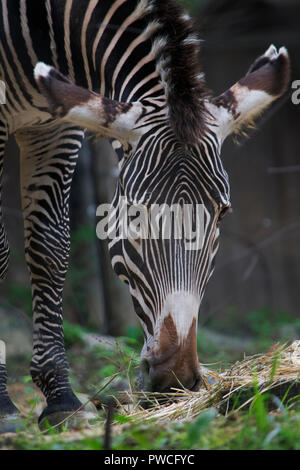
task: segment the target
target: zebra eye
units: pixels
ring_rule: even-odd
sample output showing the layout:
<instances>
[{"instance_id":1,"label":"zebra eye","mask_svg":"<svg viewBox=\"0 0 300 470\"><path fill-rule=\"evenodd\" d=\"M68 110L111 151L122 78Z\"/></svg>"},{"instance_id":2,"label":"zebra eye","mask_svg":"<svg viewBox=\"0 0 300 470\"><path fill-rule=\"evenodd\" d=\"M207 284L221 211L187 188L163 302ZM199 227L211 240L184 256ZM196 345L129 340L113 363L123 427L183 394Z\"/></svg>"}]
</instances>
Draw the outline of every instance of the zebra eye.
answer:
<instances>
[{"instance_id":1,"label":"zebra eye","mask_svg":"<svg viewBox=\"0 0 300 470\"><path fill-rule=\"evenodd\" d=\"M223 206L219 214L217 222L217 226L219 226L222 220L225 216L228 211L231 212L231 208L227 206Z\"/></svg>"}]
</instances>

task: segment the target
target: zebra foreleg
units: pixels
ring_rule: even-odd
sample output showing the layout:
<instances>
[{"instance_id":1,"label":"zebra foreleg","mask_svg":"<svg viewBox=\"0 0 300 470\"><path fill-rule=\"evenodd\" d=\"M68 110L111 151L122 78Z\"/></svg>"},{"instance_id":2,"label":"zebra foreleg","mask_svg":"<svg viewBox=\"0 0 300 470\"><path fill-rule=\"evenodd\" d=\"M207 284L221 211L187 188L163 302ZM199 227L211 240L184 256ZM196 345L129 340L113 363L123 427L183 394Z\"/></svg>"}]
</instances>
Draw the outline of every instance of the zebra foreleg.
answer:
<instances>
[{"instance_id":1,"label":"zebra foreleg","mask_svg":"<svg viewBox=\"0 0 300 470\"><path fill-rule=\"evenodd\" d=\"M7 381L6 358L5 343L1 337L1 332L0 334L0 433L9 432L13 432L22 427L22 423L19 417L19 411L11 400L8 394L6 385ZM2 218L1 192L2 192L0 187L0 281L4 280L8 268L9 254L9 248L5 229ZM2 181L3 161L5 146L7 138L7 132L5 124L0 119L0 186Z\"/></svg>"},{"instance_id":2,"label":"zebra foreleg","mask_svg":"<svg viewBox=\"0 0 300 470\"><path fill-rule=\"evenodd\" d=\"M62 304L63 287L67 270L70 243L69 238L69 197L72 178L84 132L68 124L54 123L43 129L39 127L17 133L16 137L21 150L21 190L24 221L25 255L31 279L33 302L33 355L31 365L31 374L34 382L42 391L48 403L39 419L40 427L47 421L52 425L56 425L82 405L73 392L68 379L69 369L64 346Z\"/></svg>"},{"instance_id":3,"label":"zebra foreleg","mask_svg":"<svg viewBox=\"0 0 300 470\"><path fill-rule=\"evenodd\" d=\"M5 146L7 139L7 130L5 124L0 121L0 187L0 247L0 281L4 279L6 275L8 267L9 261L9 247L6 233L2 217L2 181L3 165Z\"/></svg>"},{"instance_id":4,"label":"zebra foreleg","mask_svg":"<svg viewBox=\"0 0 300 470\"><path fill-rule=\"evenodd\" d=\"M20 417L20 412L14 404L8 394L6 385L7 383L6 358L5 357L5 345L4 341L0 341L0 434L10 432L15 432L19 430L23 429L23 423Z\"/></svg>"}]
</instances>

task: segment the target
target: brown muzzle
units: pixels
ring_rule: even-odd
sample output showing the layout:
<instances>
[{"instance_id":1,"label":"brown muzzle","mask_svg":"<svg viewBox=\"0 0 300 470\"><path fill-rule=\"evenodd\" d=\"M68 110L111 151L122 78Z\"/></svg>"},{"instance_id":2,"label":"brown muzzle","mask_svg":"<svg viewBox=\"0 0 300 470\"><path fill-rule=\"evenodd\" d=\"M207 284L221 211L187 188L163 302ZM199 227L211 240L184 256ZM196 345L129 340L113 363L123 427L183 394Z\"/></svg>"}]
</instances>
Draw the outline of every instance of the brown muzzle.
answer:
<instances>
[{"instance_id":1,"label":"brown muzzle","mask_svg":"<svg viewBox=\"0 0 300 470\"><path fill-rule=\"evenodd\" d=\"M184 388L195 391L199 389L201 381L200 367L197 354L197 332L196 319L194 318L186 338L180 340L173 321L171 315L165 318L161 328L160 335L159 347L148 355L144 357L142 362L143 374L143 388L153 392L171 392L173 388Z\"/></svg>"}]
</instances>

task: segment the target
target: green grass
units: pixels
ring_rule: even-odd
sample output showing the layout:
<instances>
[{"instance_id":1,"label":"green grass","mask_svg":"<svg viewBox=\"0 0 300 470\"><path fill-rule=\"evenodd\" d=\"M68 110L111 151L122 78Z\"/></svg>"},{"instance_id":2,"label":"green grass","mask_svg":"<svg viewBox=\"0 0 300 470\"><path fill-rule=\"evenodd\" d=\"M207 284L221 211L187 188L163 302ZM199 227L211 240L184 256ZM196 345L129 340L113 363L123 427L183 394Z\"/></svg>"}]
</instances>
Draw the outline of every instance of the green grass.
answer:
<instances>
[{"instance_id":1,"label":"green grass","mask_svg":"<svg viewBox=\"0 0 300 470\"><path fill-rule=\"evenodd\" d=\"M300 411L299 406L291 410L287 407L281 406L277 412L269 413L265 405L265 401L258 397L252 408L245 412L232 413L226 417L219 415L213 407L202 412L196 419L191 422L170 423L166 424L153 422L145 424L138 424L128 418L116 414L115 419L118 424L118 430L113 433L112 440L112 450L267 450L300 450ZM73 450L77 449L88 450L103 450L103 424L99 423L99 432L95 431L94 435L78 437L78 433L73 437L66 431L60 434L54 433L46 436L41 434L33 425L27 427L27 433L21 433L8 444L15 449L50 450Z\"/></svg>"},{"instance_id":2,"label":"green grass","mask_svg":"<svg viewBox=\"0 0 300 470\"><path fill-rule=\"evenodd\" d=\"M295 397L289 401L285 395L281 401L270 393L261 395L253 370L253 389L246 391L255 397L249 409L239 409L239 396L233 397L233 410L226 414L224 410L208 408L191 421L187 421L163 423L154 421L145 423L139 423L122 415L115 415L116 426L114 426L111 445L113 450L182 450L186 449L233 450L300 450L300 397ZM113 394L129 382L134 387L139 361L139 356L143 341L142 329L134 327L128 328L126 337L119 338L116 347L110 349L104 344L90 350L85 345L82 337L86 330L78 325L73 325L66 322L64 328L69 361L71 366L71 382L75 390L85 393L90 397L96 393L110 376L121 370L121 374L97 399L104 402L108 394ZM73 450L77 449L90 450L103 450L105 412L100 412L98 421L94 424L91 432L68 433L68 430L60 434L53 432L47 435L40 432L37 426L37 419L42 405L41 398L28 375L19 378L18 382L23 388L23 399L19 402L26 405L25 431L14 436L0 437L0 448L44 450ZM283 342L289 338L282 334L288 323L288 331L294 330L295 334L300 334L300 322L284 312L274 313L262 308L261 310L247 314L241 325L235 324L234 336L245 336L253 338L252 351L246 351L248 355L265 351L279 339ZM201 362L218 363L216 367L222 367L243 358L243 352L232 351L212 342L205 330L200 328L198 338L198 351ZM275 356L271 376L275 374L280 358ZM14 290L14 298L22 298L23 291ZM217 329L212 322L208 326L212 331ZM243 325L247 325L247 331L243 331ZM271 403L273 411L269 411Z\"/></svg>"},{"instance_id":3,"label":"green grass","mask_svg":"<svg viewBox=\"0 0 300 470\"><path fill-rule=\"evenodd\" d=\"M154 420L142 423L121 414L116 414L114 418L116 424L113 428L111 446L111 450L256 450L300 450L300 396L287 400L287 393L281 401L270 392L261 395L258 385L255 370L253 370L253 386L247 393L253 396L250 407L239 409L239 396L234 397L232 411L218 410L212 407L203 411L192 421L183 419L179 422L158 422ZM75 388L82 391L84 383L90 397L106 382L108 376L123 368L122 380L133 381L137 370L140 347L140 329L130 329L127 337L119 339L117 349L107 349L103 346L96 347L92 353L86 353L80 341L81 332L77 329L73 330L69 324L67 330L68 341L74 347L69 352L72 369L71 380ZM104 441L105 413L100 411L98 420L93 424L92 431L68 432L67 428L60 434L52 430L47 435L38 431L36 409L41 403L41 398L37 396L30 377L25 375L22 379L24 390L24 398L28 412L25 421L25 431L0 440L0 448L35 450L102 450ZM270 380L275 374L280 358L275 355ZM107 393L114 393L113 386L104 392ZM86 370L87 376L81 376L81 370ZM104 393L96 398L101 400L105 397Z\"/></svg>"}]
</instances>

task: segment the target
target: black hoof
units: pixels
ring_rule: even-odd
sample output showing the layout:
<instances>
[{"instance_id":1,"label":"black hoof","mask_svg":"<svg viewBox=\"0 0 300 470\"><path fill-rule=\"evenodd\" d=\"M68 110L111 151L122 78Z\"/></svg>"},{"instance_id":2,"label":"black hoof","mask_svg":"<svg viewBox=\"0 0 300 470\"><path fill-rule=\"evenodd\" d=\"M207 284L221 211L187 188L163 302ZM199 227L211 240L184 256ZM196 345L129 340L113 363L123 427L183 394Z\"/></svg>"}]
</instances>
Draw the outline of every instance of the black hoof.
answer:
<instances>
[{"instance_id":1,"label":"black hoof","mask_svg":"<svg viewBox=\"0 0 300 470\"><path fill-rule=\"evenodd\" d=\"M24 423L19 414L13 414L9 415L0 417L0 434L11 433L15 433L18 431L20 431L24 430Z\"/></svg>"},{"instance_id":2,"label":"black hoof","mask_svg":"<svg viewBox=\"0 0 300 470\"><path fill-rule=\"evenodd\" d=\"M42 431L54 429L60 432L66 429L72 430L81 428L88 427L92 421L98 418L98 413L95 406L92 402L88 402L83 408L79 400L77 398L76 406L68 407L64 408L64 404L59 403L48 405L39 418L39 427ZM84 396L80 396L84 404L88 401L88 397Z\"/></svg>"},{"instance_id":3,"label":"black hoof","mask_svg":"<svg viewBox=\"0 0 300 470\"><path fill-rule=\"evenodd\" d=\"M11 400L6 391L0 395L0 434L9 433L15 433L24 429L24 424L22 418L21 420L20 412Z\"/></svg>"},{"instance_id":4,"label":"black hoof","mask_svg":"<svg viewBox=\"0 0 300 470\"><path fill-rule=\"evenodd\" d=\"M74 412L62 411L58 411L42 417L39 421L39 427L41 431L48 431L55 430L59 432L66 430L73 430L78 429L85 428L89 426L89 413L82 411Z\"/></svg>"}]
</instances>

